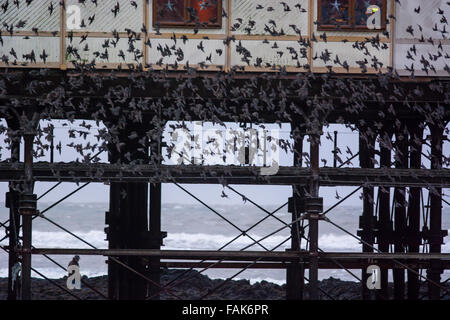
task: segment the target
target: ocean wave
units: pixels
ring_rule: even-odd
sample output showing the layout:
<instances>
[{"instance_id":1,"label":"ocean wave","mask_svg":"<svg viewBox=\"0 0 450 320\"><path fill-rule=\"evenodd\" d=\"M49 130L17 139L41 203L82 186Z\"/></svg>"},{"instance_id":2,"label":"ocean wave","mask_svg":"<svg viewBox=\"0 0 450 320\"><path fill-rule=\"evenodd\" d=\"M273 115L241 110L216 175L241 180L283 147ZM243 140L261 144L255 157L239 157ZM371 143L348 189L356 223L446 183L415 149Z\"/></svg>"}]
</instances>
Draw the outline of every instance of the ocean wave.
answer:
<instances>
[{"instance_id":1,"label":"ocean wave","mask_svg":"<svg viewBox=\"0 0 450 320\"><path fill-rule=\"evenodd\" d=\"M236 235L213 234L195 233L169 233L165 240L163 249L172 250L217 250L234 239ZM89 246L78 239L67 233L62 231L33 231L32 240L35 247L46 248L44 247L61 248L89 248ZM361 251L361 243L357 240L349 235L342 235L331 233L327 233L319 236L319 247L325 251ZM97 230L92 230L87 232L77 231L72 232L77 236L96 247L102 249L108 248L105 232ZM252 244L254 241L247 236L240 236L224 249L239 250ZM286 236L278 235L274 235L259 242L270 250L277 246L288 238ZM442 252L450 252L450 242L446 242L442 247ZM264 250L259 245L255 244L246 250ZM281 245L277 250L281 250L290 246L290 240ZM260 240L263 236L259 235L250 235L253 239ZM0 238L5 235L4 230L0 230ZM304 239L301 246L306 245ZM7 244L5 240L2 244Z\"/></svg>"},{"instance_id":2,"label":"ocean wave","mask_svg":"<svg viewBox=\"0 0 450 320\"><path fill-rule=\"evenodd\" d=\"M215 235L200 233L196 234L184 233L169 233L165 240L163 249L168 250L217 250L225 244L234 239L236 235L213 234ZM33 246L41 248L89 248L89 246L65 232L33 231ZM351 236L331 233L327 233L320 236L319 241L319 247L326 252L361 252L361 244ZM83 274L89 277L94 277L106 274L105 257L82 256L84 265ZM64 271L37 255L32 265L49 278L60 278L65 275ZM74 231L76 235L100 249L106 249L108 245L104 232L99 230L93 230L88 232ZM331 276L350 281L356 280L343 270L321 270L319 275L321 279ZM223 250L240 250L253 242L250 238L241 236ZM252 284L264 280L282 285L285 280L278 279L267 272L267 278L260 274L254 276L249 274L249 279ZM285 240L286 236L275 235L262 241L262 245L270 249ZM0 251L0 277L7 277L7 254ZM450 240L442 246L442 252L450 252ZM283 251L290 246L290 240L276 250ZM260 247L255 245L246 250L264 250ZM57 256L66 264L70 257ZM214 278L220 278L220 273L214 271ZM285 272L280 270L280 278L284 277ZM0 238L4 236L4 230L0 230ZM446 271L443 276L450 276L450 271ZM253 235L254 239L259 239L263 236ZM6 245L5 240L0 245ZM32 275L38 277L37 273ZM302 241L303 246L306 241ZM361 272L357 272L358 277Z\"/></svg>"}]
</instances>

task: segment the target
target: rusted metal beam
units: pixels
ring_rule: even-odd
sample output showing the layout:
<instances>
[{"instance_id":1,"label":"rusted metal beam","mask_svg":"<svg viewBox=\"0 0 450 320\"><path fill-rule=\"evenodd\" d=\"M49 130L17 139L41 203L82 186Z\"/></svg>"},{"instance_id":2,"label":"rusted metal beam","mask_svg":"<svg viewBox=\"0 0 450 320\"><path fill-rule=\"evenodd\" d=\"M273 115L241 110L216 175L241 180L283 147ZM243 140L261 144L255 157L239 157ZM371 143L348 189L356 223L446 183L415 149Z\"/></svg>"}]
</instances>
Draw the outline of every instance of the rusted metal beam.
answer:
<instances>
[{"instance_id":1,"label":"rusted metal beam","mask_svg":"<svg viewBox=\"0 0 450 320\"><path fill-rule=\"evenodd\" d=\"M115 182L110 184L110 209L106 216L108 244L110 249L125 249L130 248L145 249L149 248L150 242L148 228L148 184L144 181L140 182ZM142 280L138 273L146 275L147 271L146 267L139 258L132 256L123 256L118 259L132 269L125 268L108 258L108 294L110 299L129 300L144 300L147 294L147 282ZM114 144L110 145L109 156L111 162L121 161L126 164L129 161L125 155L129 152L131 158L143 161L148 158L148 152L146 148L139 151L140 146L136 139L132 140L128 138L131 127L130 123L126 130L121 130L118 137L125 146L119 151ZM137 125L133 125L132 129L138 131L140 129Z\"/></svg>"},{"instance_id":2,"label":"rusted metal beam","mask_svg":"<svg viewBox=\"0 0 450 320\"><path fill-rule=\"evenodd\" d=\"M389 252L392 235L392 222L390 216L390 187L380 187L378 191L379 195L378 227L377 237L378 249L383 252ZM392 132L391 123L385 122L383 127L379 134L380 150L380 163L381 171L391 167L391 151L390 146L392 142ZM382 268L380 276L381 288L378 292L377 299L389 299L388 284L388 269Z\"/></svg>"},{"instance_id":3,"label":"rusted metal beam","mask_svg":"<svg viewBox=\"0 0 450 320\"><path fill-rule=\"evenodd\" d=\"M420 227L421 199L422 195L421 188L414 187L409 189L408 214L408 227L407 231L408 243L408 252L419 252L422 240L420 232ZM416 169L421 167L421 158L423 134L423 124L419 122L415 121L409 124L408 129L410 133L410 169ZM420 270L415 268L414 272L407 270L407 277L408 281L407 290L407 296L408 300L417 300L419 297L420 284L418 275L414 273Z\"/></svg>"},{"instance_id":4,"label":"rusted metal beam","mask_svg":"<svg viewBox=\"0 0 450 320\"><path fill-rule=\"evenodd\" d=\"M6 195L5 205L9 210L9 224L8 228L9 236L9 247L14 248L18 245L19 241L20 223L21 225L20 216L18 211L19 193L17 189L20 185L10 181L9 186L9 191ZM19 279L17 276L18 271L17 267L20 265L17 253L13 250L8 250L8 300L17 300L19 297ZM10 136L11 142L11 160L14 164L20 160L20 140L18 137ZM9 120L8 123L8 127L12 130L17 130L19 126L16 119L16 121Z\"/></svg>"},{"instance_id":5,"label":"rusted metal beam","mask_svg":"<svg viewBox=\"0 0 450 320\"><path fill-rule=\"evenodd\" d=\"M311 169L296 167L280 167L277 174L270 176L260 176L260 167L222 166L192 166L184 165L180 166L164 165L159 166L145 165L137 165L129 168L125 165L92 163L88 164L76 163L57 163L51 164L42 162L33 164L34 176L35 181L92 182L112 182L116 181L129 182L157 182L167 183L174 182L186 184L221 184L226 181L230 184L277 185L295 185L308 186L307 179L311 178ZM361 185L394 187L399 186L424 187L440 187L444 188L450 186L450 169L443 168L434 170L426 169L366 168L340 168L320 167L319 180L321 186L357 186ZM0 181L21 181L23 177L23 163L16 165L8 163L0 163Z\"/></svg>"},{"instance_id":6,"label":"rusted metal beam","mask_svg":"<svg viewBox=\"0 0 450 320\"><path fill-rule=\"evenodd\" d=\"M311 300L319 300L318 289L318 271L319 267L318 250L319 224L319 215L322 211L322 208L318 208L309 204L306 209L309 220L309 247L310 255L309 264L310 262L309 271L309 284L310 294L309 296ZM310 136L310 153L311 175L309 192L311 196L305 200L308 201L319 199L319 188L320 184L319 173L319 152L320 136L314 134Z\"/></svg>"},{"instance_id":7,"label":"rusted metal beam","mask_svg":"<svg viewBox=\"0 0 450 320\"><path fill-rule=\"evenodd\" d=\"M297 252L287 251L221 251L199 250L167 250L145 249L92 249L70 248L36 248L31 250L31 254L68 255L90 255L113 256L129 256L158 257L162 259L172 259L185 260L189 259L202 260L216 260L220 259L238 261L252 261L256 259L261 259L261 261L290 261L298 259L308 259L310 253L306 251ZM433 259L439 259L445 261L450 261L450 253L383 253L337 252L318 252L318 256L320 260L324 259L349 260L353 259L370 260L420 260L427 261ZM24 251L19 249L19 253Z\"/></svg>"},{"instance_id":8,"label":"rusted metal beam","mask_svg":"<svg viewBox=\"0 0 450 320\"><path fill-rule=\"evenodd\" d=\"M406 187L396 187L394 190L394 236L395 234L394 243L394 252L405 252L407 243L406 238L407 229L406 206ZM403 169L408 168L408 145L409 135L405 123L401 123L400 127L396 126L395 129L395 167ZM405 270L401 269L397 269L393 270L394 288L394 299L399 300L405 300Z\"/></svg>"},{"instance_id":9,"label":"rusted metal beam","mask_svg":"<svg viewBox=\"0 0 450 320\"><path fill-rule=\"evenodd\" d=\"M248 262L222 262L218 263L204 262L174 261L161 261L160 266L166 268L186 268L193 269L197 268L220 269L240 269L244 268L251 269L286 269L295 262L261 262L253 264L250 267ZM319 269L334 270L344 267L348 269L359 269L363 266L368 266L369 262L359 260L355 261L346 259L339 262L340 266L338 267L335 261L328 260L324 261L319 259ZM397 269L395 268L403 269L403 267L398 265L396 262L389 260L381 260L376 262L379 267L391 269ZM411 267L423 269L429 267L429 262L422 261L420 262L410 262L402 260L402 262ZM309 263L304 263L304 269L309 269ZM450 262L446 264L450 267Z\"/></svg>"},{"instance_id":10,"label":"rusted metal beam","mask_svg":"<svg viewBox=\"0 0 450 320\"><path fill-rule=\"evenodd\" d=\"M374 233L375 222L374 209L374 187L365 187L363 190L363 210L359 225L360 229L357 234L367 243L373 246L375 238ZM360 127L359 142L359 156L360 166L363 168L374 168L375 144L375 135L370 137L367 133L367 127ZM366 284L368 276L367 271L364 267L361 271L362 287L362 298L367 301L370 297L370 292L367 287ZM362 252L373 252L372 247L363 243L362 248Z\"/></svg>"},{"instance_id":11,"label":"rusted metal beam","mask_svg":"<svg viewBox=\"0 0 450 320\"><path fill-rule=\"evenodd\" d=\"M447 234L447 230L442 230L442 188L437 187L435 188L430 188L430 224L429 233L427 236L431 253L440 253L444 238ZM431 139L431 169L438 170L442 168L442 162L444 125L441 127L437 125L430 125ZM438 259L431 261L431 268L427 269L428 278L436 283L440 283L442 270L440 261ZM429 283L428 290L429 300L439 300L441 295L440 288Z\"/></svg>"},{"instance_id":12,"label":"rusted metal beam","mask_svg":"<svg viewBox=\"0 0 450 320\"><path fill-rule=\"evenodd\" d=\"M301 225L304 221L298 221L299 216L304 213L299 203L305 196L304 187L297 185L293 185L293 195L289 202L288 210L292 216L292 222L296 221L291 228L291 251L300 251L301 239L304 231ZM293 263L286 265L286 300L303 300L304 282L304 264L299 262L293 262ZM293 123L291 124L294 140L294 156L293 165L297 167L301 167L303 158L303 144L304 136L301 132L301 128Z\"/></svg>"},{"instance_id":13,"label":"rusted metal beam","mask_svg":"<svg viewBox=\"0 0 450 320\"><path fill-rule=\"evenodd\" d=\"M18 209L22 216L22 247L25 251L22 255L21 282L21 290L22 300L31 300L31 255L29 252L32 247L32 211L22 215L21 208ZM21 198L25 193L31 195L33 191L33 145L34 135L30 134L24 134L24 167L25 177L24 190L22 191ZM21 202L19 206L22 206Z\"/></svg>"},{"instance_id":14,"label":"rusted metal beam","mask_svg":"<svg viewBox=\"0 0 450 320\"><path fill-rule=\"evenodd\" d=\"M149 248L154 249L160 249L163 244L163 234L161 230L161 208L162 204L161 200L162 192L161 183L152 183L149 187L149 227L150 239ZM160 267L160 259L156 257L149 258L148 268L149 272L149 277L156 283L160 285L161 272ZM161 154L161 146L162 138L160 135L157 141L152 141L150 144L151 153L150 155L153 161L160 163L159 159ZM149 295L155 300L159 300L160 287L153 285L149 285Z\"/></svg>"}]
</instances>

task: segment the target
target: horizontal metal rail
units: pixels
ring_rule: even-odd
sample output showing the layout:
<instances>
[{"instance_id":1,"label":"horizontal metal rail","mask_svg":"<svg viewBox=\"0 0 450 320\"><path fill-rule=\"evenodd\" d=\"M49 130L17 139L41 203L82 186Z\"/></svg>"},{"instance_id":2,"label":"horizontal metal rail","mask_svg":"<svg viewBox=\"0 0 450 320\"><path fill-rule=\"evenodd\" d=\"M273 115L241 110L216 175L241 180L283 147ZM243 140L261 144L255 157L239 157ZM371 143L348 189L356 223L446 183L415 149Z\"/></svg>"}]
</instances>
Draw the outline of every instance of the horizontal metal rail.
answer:
<instances>
[{"instance_id":1,"label":"horizontal metal rail","mask_svg":"<svg viewBox=\"0 0 450 320\"><path fill-rule=\"evenodd\" d=\"M260 167L226 166L200 166L184 165L180 166L166 165L157 166L151 165L138 165L131 167L123 165L99 163L94 164L56 163L37 163L32 166L35 181L100 182L158 182L196 184L203 184L207 183L216 184L237 184L306 185L311 173L310 168L288 167L280 167L277 174L269 176L260 175ZM450 169L424 169L368 168L339 168L321 167L319 177L321 186L382 186L391 187L400 186L423 187L450 187ZM0 181L23 181L23 164L0 163Z\"/></svg>"},{"instance_id":2,"label":"horizontal metal rail","mask_svg":"<svg viewBox=\"0 0 450 320\"><path fill-rule=\"evenodd\" d=\"M249 266L247 262L217 262L213 264L211 262L199 261L161 261L160 266L165 268L186 269L201 269L205 268L212 269L239 269L243 268L252 269L267 269L272 270L281 269L285 270L292 263L287 261L275 262L260 262ZM328 259L327 260L319 259L319 269L326 270L340 270L344 268L349 269L359 269L370 264L367 260L356 260L344 259L339 261ZM374 262L374 263L381 268L392 269L404 269L392 260L385 259ZM423 261L407 262L408 260L401 260L410 267L421 269L428 269L430 265L429 261L421 260ZM450 269L450 262L443 262L444 269ZM305 269L309 269L309 264L307 260L303 264ZM337 261L339 265L336 264Z\"/></svg>"},{"instance_id":3,"label":"horizontal metal rail","mask_svg":"<svg viewBox=\"0 0 450 320\"><path fill-rule=\"evenodd\" d=\"M163 259L183 259L187 260L191 259L198 260L202 259L207 260L214 260L218 259L242 261L251 261L255 259L261 259L265 261L298 261L299 259L306 260L309 258L309 252L303 251L299 252L271 251L273 252L263 251L220 251L198 250L168 250L146 249L88 249L66 248L37 248L31 250L31 254L73 255L126 256L138 256L157 257ZM400 259L401 260L427 260L436 259L446 261L450 261L450 253L370 253L348 252L328 252L324 253L318 253L320 259L331 259L342 260L349 259L372 260ZM22 253L25 251L18 248L17 253Z\"/></svg>"}]
</instances>

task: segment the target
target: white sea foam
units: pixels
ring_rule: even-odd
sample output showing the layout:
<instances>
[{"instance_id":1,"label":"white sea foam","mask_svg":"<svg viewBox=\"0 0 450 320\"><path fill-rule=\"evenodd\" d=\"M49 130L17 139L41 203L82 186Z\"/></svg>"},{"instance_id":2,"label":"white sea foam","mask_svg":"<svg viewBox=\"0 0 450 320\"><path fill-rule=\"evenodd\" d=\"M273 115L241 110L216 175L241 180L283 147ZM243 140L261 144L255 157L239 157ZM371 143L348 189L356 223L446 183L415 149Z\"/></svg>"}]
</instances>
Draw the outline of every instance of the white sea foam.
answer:
<instances>
[{"instance_id":1,"label":"white sea foam","mask_svg":"<svg viewBox=\"0 0 450 320\"><path fill-rule=\"evenodd\" d=\"M216 250L235 238L235 234L226 235L222 234L186 233L169 233L165 240L163 249L170 250L182 249L191 250ZM67 233L60 231L54 232L50 231L33 231L33 246L43 248L88 248L90 247ZM320 236L319 241L319 247L326 252L344 251L357 252L361 251L361 244L351 236L331 233L327 233ZM106 274L105 257L82 256L83 267L82 274L91 277ZM52 278L59 278L65 275L65 272L40 256L33 256L33 265L46 276ZM104 249L108 247L103 230L92 230L87 232L73 231L76 235L98 248ZM279 284L283 284L284 271L279 271L281 277L277 277L278 273L271 274L267 273L267 278L260 274L253 275L249 273L249 279L252 284L264 280ZM321 270L320 275L321 279L331 276L346 280L355 281L357 280L343 270ZM241 236L223 250L240 250L253 242L250 238ZM287 237L279 235L274 235L262 241L262 245L270 249L284 241ZM0 255L0 277L7 277L7 254L1 250ZM52 256L66 266L71 257ZM450 253L450 240L441 247L443 252ZM290 246L290 239L276 250L283 251ZM254 245L247 250L263 250L259 245ZM212 275L216 278L221 278L217 270ZM5 235L4 230L0 228L0 239ZM450 275L450 271L446 271L443 275L444 279ZM260 239L263 235L253 235L254 239ZM7 241L3 241L0 245L5 245ZM360 271L356 271L356 275L360 276ZM37 273L32 275L38 277Z\"/></svg>"},{"instance_id":2,"label":"white sea foam","mask_svg":"<svg viewBox=\"0 0 450 320\"><path fill-rule=\"evenodd\" d=\"M91 248L90 246L84 243L80 240L65 232L58 232L34 231L32 236L33 246L42 248L46 247L65 248ZM107 249L107 241L105 241L106 236L104 232L96 230L85 232L72 232L77 236L86 241L92 245L98 248Z\"/></svg>"},{"instance_id":3,"label":"white sea foam","mask_svg":"<svg viewBox=\"0 0 450 320\"><path fill-rule=\"evenodd\" d=\"M164 241L164 249L179 250L183 249L190 250L217 250L235 238L237 235L207 234L199 233L195 234L187 233L169 233L167 237ZM60 231L55 232L47 231L33 231L32 241L34 246L42 248L48 247L61 248L89 248L89 246L66 232ZM325 251L358 251L361 247L357 240L347 235L325 234L320 236L319 241L320 248ZM103 249L107 248L106 234L98 229L86 232L76 231L72 232L94 246ZM273 249L288 238L280 235L274 235L261 241L261 244L268 249ZM241 236L235 240L232 244L223 249L228 249L239 250L252 244L253 240L246 236ZM264 250L259 246L255 244L246 250ZM277 249L278 250L284 249L290 245L290 239ZM250 236L256 240L260 239L264 236L254 234ZM0 237L3 237L4 232L0 230ZM442 248L444 249L449 246L447 244ZM305 244L305 240L301 243Z\"/></svg>"}]
</instances>

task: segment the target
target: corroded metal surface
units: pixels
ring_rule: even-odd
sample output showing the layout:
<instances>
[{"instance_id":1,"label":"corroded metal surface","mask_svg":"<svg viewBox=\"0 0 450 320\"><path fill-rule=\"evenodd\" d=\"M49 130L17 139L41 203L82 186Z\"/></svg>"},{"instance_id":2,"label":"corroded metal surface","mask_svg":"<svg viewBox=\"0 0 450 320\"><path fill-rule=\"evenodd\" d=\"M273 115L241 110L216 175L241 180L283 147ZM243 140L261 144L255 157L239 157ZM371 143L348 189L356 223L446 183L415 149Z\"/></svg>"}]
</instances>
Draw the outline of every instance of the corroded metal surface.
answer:
<instances>
[{"instance_id":1,"label":"corroded metal surface","mask_svg":"<svg viewBox=\"0 0 450 320\"><path fill-rule=\"evenodd\" d=\"M261 167L231 166L188 166L162 165L156 168L150 165L141 165L130 167L108 164L56 163L52 164L44 163L34 163L34 173L36 180L45 181L95 181L99 182L110 181L126 181L131 182L148 181L190 183L194 184L201 183L220 183L227 181L231 184L258 184L289 185L293 184L308 185L308 177L312 174L309 168L279 167L277 174L270 176L259 175ZM321 167L319 176L321 185L326 186L344 185L349 186L396 186L400 185L419 186L437 186L448 187L450 179L450 169L433 170L423 169L405 169L383 168L366 169L362 168L337 168ZM0 165L0 181L22 180L23 164L14 165L4 163Z\"/></svg>"}]
</instances>

